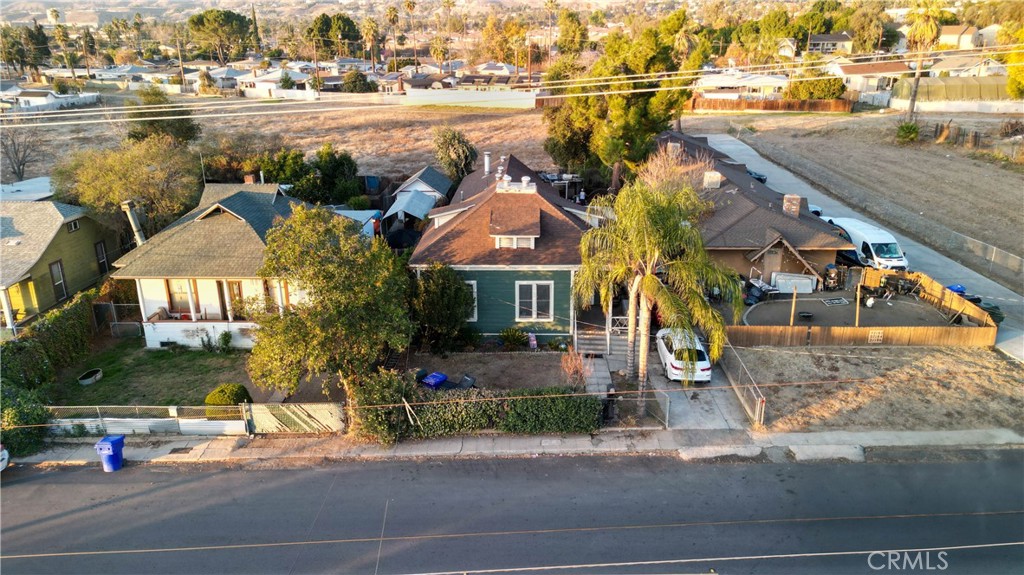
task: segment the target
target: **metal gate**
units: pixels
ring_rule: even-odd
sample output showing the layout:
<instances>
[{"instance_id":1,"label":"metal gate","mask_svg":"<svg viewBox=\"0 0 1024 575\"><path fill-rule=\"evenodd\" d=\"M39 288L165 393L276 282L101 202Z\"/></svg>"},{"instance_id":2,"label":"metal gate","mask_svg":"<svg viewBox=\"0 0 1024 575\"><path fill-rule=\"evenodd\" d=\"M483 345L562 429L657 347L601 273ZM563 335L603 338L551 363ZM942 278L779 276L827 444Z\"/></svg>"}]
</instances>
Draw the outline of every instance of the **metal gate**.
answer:
<instances>
[{"instance_id":1,"label":"metal gate","mask_svg":"<svg viewBox=\"0 0 1024 575\"><path fill-rule=\"evenodd\" d=\"M295 433L335 433L345 431L343 405L334 403L305 403L303 404L247 404L252 431L256 434Z\"/></svg>"}]
</instances>

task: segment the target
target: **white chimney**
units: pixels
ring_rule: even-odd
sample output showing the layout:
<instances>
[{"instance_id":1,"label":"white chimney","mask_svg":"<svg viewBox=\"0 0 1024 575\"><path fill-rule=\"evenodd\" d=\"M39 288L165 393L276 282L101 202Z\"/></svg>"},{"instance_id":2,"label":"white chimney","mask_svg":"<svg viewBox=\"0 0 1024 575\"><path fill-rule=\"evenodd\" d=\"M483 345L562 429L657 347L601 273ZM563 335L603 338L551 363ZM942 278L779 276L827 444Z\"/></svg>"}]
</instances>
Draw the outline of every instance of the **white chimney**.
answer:
<instances>
[{"instance_id":1,"label":"white chimney","mask_svg":"<svg viewBox=\"0 0 1024 575\"><path fill-rule=\"evenodd\" d=\"M529 185L531 178L528 176L522 176L521 180L523 187L527 187Z\"/></svg>"},{"instance_id":2,"label":"white chimney","mask_svg":"<svg viewBox=\"0 0 1024 575\"><path fill-rule=\"evenodd\" d=\"M783 212L789 216L797 218L799 217L801 202L801 196L794 194L785 194L783 197Z\"/></svg>"},{"instance_id":3,"label":"white chimney","mask_svg":"<svg viewBox=\"0 0 1024 575\"><path fill-rule=\"evenodd\" d=\"M720 188L722 181L722 176L719 172L712 170L704 172L704 181L703 185L704 189L716 189Z\"/></svg>"},{"instance_id":4,"label":"white chimney","mask_svg":"<svg viewBox=\"0 0 1024 575\"><path fill-rule=\"evenodd\" d=\"M484 174L489 176L491 167L491 152L484 152Z\"/></svg>"},{"instance_id":5,"label":"white chimney","mask_svg":"<svg viewBox=\"0 0 1024 575\"><path fill-rule=\"evenodd\" d=\"M133 200L127 200L120 203L121 208L126 214L128 218L135 237L137 246L141 246L145 243L146 239L140 225L137 215L134 210L135 206Z\"/></svg>"}]
</instances>

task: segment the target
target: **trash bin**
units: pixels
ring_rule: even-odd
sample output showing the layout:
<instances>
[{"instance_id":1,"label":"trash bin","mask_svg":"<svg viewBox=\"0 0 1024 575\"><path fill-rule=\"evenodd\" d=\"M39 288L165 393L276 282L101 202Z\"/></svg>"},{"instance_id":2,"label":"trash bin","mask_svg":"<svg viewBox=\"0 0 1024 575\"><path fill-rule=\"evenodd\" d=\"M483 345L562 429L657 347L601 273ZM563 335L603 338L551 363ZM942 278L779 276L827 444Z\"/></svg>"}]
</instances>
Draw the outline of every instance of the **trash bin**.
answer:
<instances>
[{"instance_id":1,"label":"trash bin","mask_svg":"<svg viewBox=\"0 0 1024 575\"><path fill-rule=\"evenodd\" d=\"M114 472L120 470L123 464L123 459L124 435L109 435L104 437L95 444L95 448L101 459L104 472Z\"/></svg>"}]
</instances>

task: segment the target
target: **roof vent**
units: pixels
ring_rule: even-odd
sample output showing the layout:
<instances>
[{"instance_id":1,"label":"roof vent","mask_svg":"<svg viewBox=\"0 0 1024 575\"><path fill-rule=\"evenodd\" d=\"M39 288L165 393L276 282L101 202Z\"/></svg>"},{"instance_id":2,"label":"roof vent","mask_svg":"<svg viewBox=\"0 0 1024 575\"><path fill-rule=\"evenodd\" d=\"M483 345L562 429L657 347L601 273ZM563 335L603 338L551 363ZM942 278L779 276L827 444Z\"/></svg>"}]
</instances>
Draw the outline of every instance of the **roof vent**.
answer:
<instances>
[{"instance_id":1,"label":"roof vent","mask_svg":"<svg viewBox=\"0 0 1024 575\"><path fill-rule=\"evenodd\" d=\"M716 171L712 170L704 172L704 181L703 185L704 189L717 189L721 187L722 181L722 174Z\"/></svg>"},{"instance_id":2,"label":"roof vent","mask_svg":"<svg viewBox=\"0 0 1024 575\"><path fill-rule=\"evenodd\" d=\"M524 187L528 186L531 180L530 176L524 176L520 179Z\"/></svg>"}]
</instances>

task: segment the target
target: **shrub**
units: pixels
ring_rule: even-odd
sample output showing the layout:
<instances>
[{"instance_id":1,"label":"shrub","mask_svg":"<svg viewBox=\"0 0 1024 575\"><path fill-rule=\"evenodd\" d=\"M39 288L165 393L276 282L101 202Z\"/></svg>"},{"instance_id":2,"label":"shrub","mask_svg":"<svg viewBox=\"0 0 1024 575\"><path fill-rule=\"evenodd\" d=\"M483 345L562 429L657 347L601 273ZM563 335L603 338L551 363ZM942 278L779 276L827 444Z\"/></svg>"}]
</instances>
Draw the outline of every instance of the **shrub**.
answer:
<instances>
[{"instance_id":1,"label":"shrub","mask_svg":"<svg viewBox=\"0 0 1024 575\"><path fill-rule=\"evenodd\" d=\"M416 381L410 374L401 374L395 371L382 369L358 381L349 378L344 381L345 390L348 403L350 427L355 434L374 440L383 445L391 445L409 434L411 424L408 413L402 404L403 400L414 401L416 397Z\"/></svg>"},{"instance_id":2,"label":"shrub","mask_svg":"<svg viewBox=\"0 0 1024 575\"><path fill-rule=\"evenodd\" d=\"M433 353L443 353L455 348L458 334L472 314L474 306L474 295L472 289L455 270L448 266L435 264L420 275L412 302L412 311L424 338Z\"/></svg>"},{"instance_id":3,"label":"shrub","mask_svg":"<svg viewBox=\"0 0 1024 575\"><path fill-rule=\"evenodd\" d=\"M252 403L252 399L247 389L244 385L238 384L227 383L220 385L207 395L204 401L205 405L210 406L236 406L242 403ZM207 408L206 411L206 417L210 420L232 420L237 419L237 413L229 413L228 410Z\"/></svg>"},{"instance_id":4,"label":"shrub","mask_svg":"<svg viewBox=\"0 0 1024 575\"><path fill-rule=\"evenodd\" d=\"M362 195L358 195L356 196L350 197L347 201L348 206L353 210L365 210L370 209L371 204L368 196Z\"/></svg>"},{"instance_id":5,"label":"shrub","mask_svg":"<svg viewBox=\"0 0 1024 575\"><path fill-rule=\"evenodd\" d=\"M416 424L413 429L413 435L424 438L464 434L493 427L499 411L498 403L494 401L492 392L476 389L454 390L423 395L424 399L449 402L417 406L415 410L416 416Z\"/></svg>"},{"instance_id":6,"label":"shrub","mask_svg":"<svg viewBox=\"0 0 1024 575\"><path fill-rule=\"evenodd\" d=\"M232 349L232 331L226 330L221 332L218 336L218 340L217 345L218 351L222 353L229 353Z\"/></svg>"},{"instance_id":7,"label":"shrub","mask_svg":"<svg viewBox=\"0 0 1024 575\"><path fill-rule=\"evenodd\" d=\"M2 409L0 409L0 440L13 456L22 456L34 453L42 447L47 428L41 425L48 423L50 415L35 392L23 389L13 385L5 384L0 392L2 399ZM10 429L17 426L30 426L39 425L41 426Z\"/></svg>"},{"instance_id":8,"label":"shrub","mask_svg":"<svg viewBox=\"0 0 1024 575\"><path fill-rule=\"evenodd\" d=\"M464 347L473 348L479 347L482 341L482 335L477 329L466 324L459 331L457 335L457 339Z\"/></svg>"},{"instance_id":9,"label":"shrub","mask_svg":"<svg viewBox=\"0 0 1024 575\"><path fill-rule=\"evenodd\" d=\"M518 328L511 327L503 329L499 334L499 337L504 346L510 350L516 350L525 347L529 340L527 334Z\"/></svg>"},{"instance_id":10,"label":"shrub","mask_svg":"<svg viewBox=\"0 0 1024 575\"><path fill-rule=\"evenodd\" d=\"M49 312L26 329L22 337L32 339L39 343L49 356L54 369L58 370L72 366L83 360L88 355L92 330L92 303L98 293L95 289L77 294L69 303Z\"/></svg>"},{"instance_id":11,"label":"shrub","mask_svg":"<svg viewBox=\"0 0 1024 575\"><path fill-rule=\"evenodd\" d=\"M26 389L35 389L55 382L56 374L51 362L43 346L37 341L29 338L0 342L0 358L2 358L4 384L13 384Z\"/></svg>"},{"instance_id":12,"label":"shrub","mask_svg":"<svg viewBox=\"0 0 1024 575\"><path fill-rule=\"evenodd\" d=\"M600 399L594 396L565 396L574 392L574 388L558 387L551 388L514 390L507 394L510 398L505 400L503 413L496 426L499 430L521 434L552 433L592 433L600 427L602 405ZM516 396L538 396L551 395L554 397L518 397Z\"/></svg>"},{"instance_id":13,"label":"shrub","mask_svg":"<svg viewBox=\"0 0 1024 575\"><path fill-rule=\"evenodd\" d=\"M897 127L897 131L896 138L898 143L905 144L916 142L919 136L919 125L915 122L902 122Z\"/></svg>"},{"instance_id":14,"label":"shrub","mask_svg":"<svg viewBox=\"0 0 1024 575\"><path fill-rule=\"evenodd\" d=\"M208 394L204 401L205 405L218 406L231 406L243 403L251 403L252 399L246 387L242 384L228 383L220 385Z\"/></svg>"}]
</instances>

